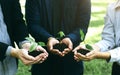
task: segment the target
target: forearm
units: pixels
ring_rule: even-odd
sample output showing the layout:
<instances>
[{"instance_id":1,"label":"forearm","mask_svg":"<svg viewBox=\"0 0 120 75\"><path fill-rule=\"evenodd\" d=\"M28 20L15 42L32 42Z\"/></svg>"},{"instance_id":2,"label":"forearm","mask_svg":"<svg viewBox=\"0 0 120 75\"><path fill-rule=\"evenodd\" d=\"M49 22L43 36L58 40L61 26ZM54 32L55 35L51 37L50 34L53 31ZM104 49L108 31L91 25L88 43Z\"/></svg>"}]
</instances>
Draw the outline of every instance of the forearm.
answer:
<instances>
[{"instance_id":1,"label":"forearm","mask_svg":"<svg viewBox=\"0 0 120 75\"><path fill-rule=\"evenodd\" d=\"M99 59L110 59L111 56L109 52L99 52L96 54L96 58Z\"/></svg>"},{"instance_id":2,"label":"forearm","mask_svg":"<svg viewBox=\"0 0 120 75\"><path fill-rule=\"evenodd\" d=\"M96 44L92 45L92 46L95 51L95 58L100 59L110 59L111 56L110 52L102 52L100 51L100 47L97 45Z\"/></svg>"}]
</instances>

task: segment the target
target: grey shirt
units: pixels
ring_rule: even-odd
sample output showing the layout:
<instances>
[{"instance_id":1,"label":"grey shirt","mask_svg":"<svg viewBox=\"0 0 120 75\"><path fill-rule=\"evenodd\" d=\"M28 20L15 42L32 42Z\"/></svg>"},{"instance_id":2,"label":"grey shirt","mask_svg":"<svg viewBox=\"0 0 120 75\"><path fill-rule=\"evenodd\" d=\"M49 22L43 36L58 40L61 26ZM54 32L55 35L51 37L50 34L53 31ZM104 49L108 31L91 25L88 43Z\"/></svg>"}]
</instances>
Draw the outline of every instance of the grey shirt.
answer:
<instances>
[{"instance_id":1,"label":"grey shirt","mask_svg":"<svg viewBox=\"0 0 120 75\"><path fill-rule=\"evenodd\" d=\"M12 47L10 46L7 48L6 55L6 57L4 61L0 61L0 75L15 75L16 71L17 73L17 68L16 59L10 56L10 51ZM1 9L1 5L0 7L0 42L6 43L6 44L10 45L11 44L11 42L8 34L6 25L3 19L4 19L3 14Z\"/></svg>"}]
</instances>

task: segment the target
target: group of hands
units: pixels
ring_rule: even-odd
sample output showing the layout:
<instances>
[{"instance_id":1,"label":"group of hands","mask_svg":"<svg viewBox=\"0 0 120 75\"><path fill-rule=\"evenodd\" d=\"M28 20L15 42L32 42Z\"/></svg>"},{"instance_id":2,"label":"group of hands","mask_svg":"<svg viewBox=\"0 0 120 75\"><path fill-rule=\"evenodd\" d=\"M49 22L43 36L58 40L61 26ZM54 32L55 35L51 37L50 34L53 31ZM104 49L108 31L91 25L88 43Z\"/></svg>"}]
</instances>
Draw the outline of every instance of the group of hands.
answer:
<instances>
[{"instance_id":1,"label":"group of hands","mask_svg":"<svg viewBox=\"0 0 120 75\"><path fill-rule=\"evenodd\" d=\"M63 40L59 41L55 38L51 37L48 39L47 47L50 52L56 55L58 55L62 57L66 55L67 54L72 51L73 53L74 51L74 58L77 62L83 60L88 61L93 59L97 57L98 54L96 54L100 52L97 50L93 50L88 53L85 55L82 54L77 52L78 49L79 51L79 49L84 47L80 45L79 45L75 48L73 50L73 45L71 40L69 39L71 38L64 38ZM29 49L31 45L30 43L25 43L22 45L22 49L16 48L12 48L11 52L11 56L15 57L19 59L24 63L22 64L29 65L36 64L36 63L38 64L44 62L47 58L49 54L48 53L43 47L38 45L36 48L36 50L41 51L42 51L42 53L35 57L32 56L28 54ZM67 45L68 47L69 48L65 48L64 51L61 52L57 49L53 49L53 46L58 43L63 43ZM93 47L94 49L94 46Z\"/></svg>"}]
</instances>

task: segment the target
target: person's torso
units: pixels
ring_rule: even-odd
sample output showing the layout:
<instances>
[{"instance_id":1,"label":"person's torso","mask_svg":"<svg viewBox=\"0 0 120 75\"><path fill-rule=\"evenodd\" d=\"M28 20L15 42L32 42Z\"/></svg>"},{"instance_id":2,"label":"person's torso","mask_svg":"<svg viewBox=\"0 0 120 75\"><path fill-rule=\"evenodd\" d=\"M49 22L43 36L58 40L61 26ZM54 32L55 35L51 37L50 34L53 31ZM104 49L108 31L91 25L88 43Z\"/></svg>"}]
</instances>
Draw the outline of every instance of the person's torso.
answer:
<instances>
[{"instance_id":1,"label":"person's torso","mask_svg":"<svg viewBox=\"0 0 120 75\"><path fill-rule=\"evenodd\" d=\"M110 8L112 9L109 11L111 13L110 18L112 22L114 27L115 37L115 42L116 46L120 46L120 29L119 31L120 27L120 7L115 8L114 5L115 4L111 4Z\"/></svg>"},{"instance_id":2,"label":"person's torso","mask_svg":"<svg viewBox=\"0 0 120 75\"><path fill-rule=\"evenodd\" d=\"M72 31L77 28L78 23L77 25L77 23L79 14L78 16L79 11L80 13L79 8L79 2L81 1L77 0L41 0L41 1L39 0L40 8L39 8L41 12L40 12L42 20L41 18L41 22L43 26L44 24L44 28L48 30L52 35L53 33L53 35L58 33L60 31L66 32L64 33L67 34L71 31Z\"/></svg>"}]
</instances>

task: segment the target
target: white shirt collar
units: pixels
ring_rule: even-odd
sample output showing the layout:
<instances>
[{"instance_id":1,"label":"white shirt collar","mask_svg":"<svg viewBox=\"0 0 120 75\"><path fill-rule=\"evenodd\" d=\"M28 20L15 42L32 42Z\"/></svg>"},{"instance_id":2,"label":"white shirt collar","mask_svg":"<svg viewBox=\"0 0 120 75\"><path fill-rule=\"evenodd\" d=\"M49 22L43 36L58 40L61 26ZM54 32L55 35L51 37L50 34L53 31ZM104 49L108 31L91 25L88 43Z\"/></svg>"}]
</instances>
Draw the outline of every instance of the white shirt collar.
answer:
<instances>
[{"instance_id":1,"label":"white shirt collar","mask_svg":"<svg viewBox=\"0 0 120 75\"><path fill-rule=\"evenodd\" d=\"M116 1L114 7L115 9L120 8L120 0L117 0L117 3Z\"/></svg>"}]
</instances>

